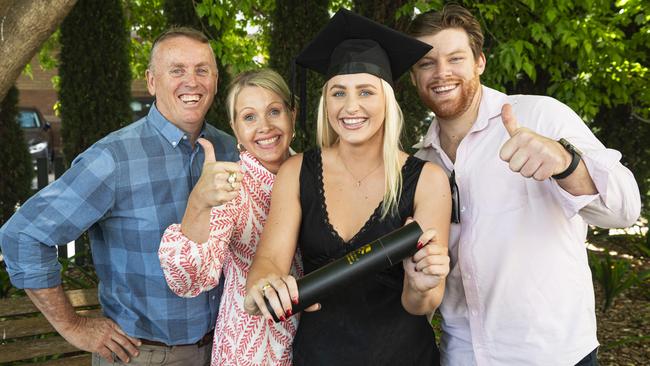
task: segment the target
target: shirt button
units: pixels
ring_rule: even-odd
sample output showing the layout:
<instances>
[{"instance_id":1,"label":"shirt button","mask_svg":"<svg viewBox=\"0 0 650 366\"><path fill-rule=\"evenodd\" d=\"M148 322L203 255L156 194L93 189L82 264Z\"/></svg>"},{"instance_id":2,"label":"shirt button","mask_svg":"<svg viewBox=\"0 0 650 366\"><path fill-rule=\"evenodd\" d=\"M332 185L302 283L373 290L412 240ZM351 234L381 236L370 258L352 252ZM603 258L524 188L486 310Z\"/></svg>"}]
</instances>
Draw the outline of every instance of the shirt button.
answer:
<instances>
[{"instance_id":1,"label":"shirt button","mask_svg":"<svg viewBox=\"0 0 650 366\"><path fill-rule=\"evenodd\" d=\"M181 138L184 140L187 140L188 136L187 138L187 135L185 135Z\"/></svg>"},{"instance_id":2,"label":"shirt button","mask_svg":"<svg viewBox=\"0 0 650 366\"><path fill-rule=\"evenodd\" d=\"M177 145L177 142L174 141L173 143L172 141L172 145L175 146Z\"/></svg>"},{"instance_id":3,"label":"shirt button","mask_svg":"<svg viewBox=\"0 0 650 366\"><path fill-rule=\"evenodd\" d=\"M464 276L466 280L469 280L473 277L469 274L467 274Z\"/></svg>"},{"instance_id":4,"label":"shirt button","mask_svg":"<svg viewBox=\"0 0 650 366\"><path fill-rule=\"evenodd\" d=\"M215 300L216 298L217 297L213 295L211 298L213 299L211 300Z\"/></svg>"},{"instance_id":5,"label":"shirt button","mask_svg":"<svg viewBox=\"0 0 650 366\"><path fill-rule=\"evenodd\" d=\"M466 209L465 206L462 206L460 210L461 213L465 212Z\"/></svg>"},{"instance_id":6,"label":"shirt button","mask_svg":"<svg viewBox=\"0 0 650 366\"><path fill-rule=\"evenodd\" d=\"M477 316L478 312L476 310L472 310L471 313L473 316Z\"/></svg>"}]
</instances>

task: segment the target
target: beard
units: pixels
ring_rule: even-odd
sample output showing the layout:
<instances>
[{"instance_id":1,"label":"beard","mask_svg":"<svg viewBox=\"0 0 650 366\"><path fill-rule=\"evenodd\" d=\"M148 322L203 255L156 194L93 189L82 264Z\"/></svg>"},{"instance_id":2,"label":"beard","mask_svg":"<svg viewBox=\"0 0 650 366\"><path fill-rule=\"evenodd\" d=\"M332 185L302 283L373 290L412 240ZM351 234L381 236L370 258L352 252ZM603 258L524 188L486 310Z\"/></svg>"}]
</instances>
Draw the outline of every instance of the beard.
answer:
<instances>
[{"instance_id":1,"label":"beard","mask_svg":"<svg viewBox=\"0 0 650 366\"><path fill-rule=\"evenodd\" d=\"M438 101L428 95L425 103L438 118L447 119L453 119L459 117L469 109L480 85L480 78L478 72L471 80L452 80L455 81L459 81L460 95L452 100L448 100ZM430 88L427 93L435 93Z\"/></svg>"}]
</instances>

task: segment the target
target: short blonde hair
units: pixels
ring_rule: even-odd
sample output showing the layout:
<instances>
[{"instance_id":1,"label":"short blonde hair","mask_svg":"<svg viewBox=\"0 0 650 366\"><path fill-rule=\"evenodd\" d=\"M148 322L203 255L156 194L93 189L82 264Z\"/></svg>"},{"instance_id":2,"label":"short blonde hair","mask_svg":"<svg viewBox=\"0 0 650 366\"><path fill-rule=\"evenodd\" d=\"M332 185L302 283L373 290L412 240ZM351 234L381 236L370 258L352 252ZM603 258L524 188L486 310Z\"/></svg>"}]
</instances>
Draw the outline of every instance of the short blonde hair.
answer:
<instances>
[{"instance_id":1,"label":"short blonde hair","mask_svg":"<svg viewBox=\"0 0 650 366\"><path fill-rule=\"evenodd\" d=\"M274 93L281 97L288 111L292 111L291 106L291 94L288 86L282 76L272 69L266 68L252 70L243 72L237 75L229 85L228 94L226 100L226 104L229 121L232 128L234 129L234 122L236 113L235 108L236 98L244 87L251 86L261 87ZM293 105L296 105L295 100Z\"/></svg>"},{"instance_id":2,"label":"short blonde hair","mask_svg":"<svg viewBox=\"0 0 650 366\"><path fill-rule=\"evenodd\" d=\"M383 158L384 162L385 190L382 209L382 219L389 215L393 215L397 213L402 185L402 176L401 171L402 165L399 158L399 153L401 150L400 137L404 121L401 109L397 101L393 90L389 83L382 79L380 79L385 98L385 118L383 128ZM319 104L317 122L317 143L319 147L330 147L338 141L339 137L329 123L327 112L326 98L327 82L323 88Z\"/></svg>"}]
</instances>

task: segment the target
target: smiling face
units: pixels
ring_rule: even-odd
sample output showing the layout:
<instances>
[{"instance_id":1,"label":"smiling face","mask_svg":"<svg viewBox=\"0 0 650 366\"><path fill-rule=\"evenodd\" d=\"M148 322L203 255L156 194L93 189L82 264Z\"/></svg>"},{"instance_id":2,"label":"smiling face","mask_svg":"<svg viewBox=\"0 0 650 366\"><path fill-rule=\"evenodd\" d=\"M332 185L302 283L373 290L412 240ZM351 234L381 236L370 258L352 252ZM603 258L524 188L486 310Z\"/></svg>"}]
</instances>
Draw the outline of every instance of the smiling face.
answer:
<instances>
[{"instance_id":1,"label":"smiling face","mask_svg":"<svg viewBox=\"0 0 650 366\"><path fill-rule=\"evenodd\" d=\"M157 44L153 52L151 67L146 73L148 88L149 92L156 97L156 107L165 118L183 130L189 133L198 133L202 125L206 114L214 98L218 75L216 63L212 50L208 44L183 36L177 36L163 40Z\"/></svg>"},{"instance_id":2,"label":"smiling face","mask_svg":"<svg viewBox=\"0 0 650 366\"><path fill-rule=\"evenodd\" d=\"M336 75L327 82L325 100L329 124L342 141L354 144L364 143L372 139L383 139L383 128L386 112L384 91L379 78L370 74L360 73L354 74Z\"/></svg>"},{"instance_id":3,"label":"smiling face","mask_svg":"<svg viewBox=\"0 0 650 366\"><path fill-rule=\"evenodd\" d=\"M421 99L435 114L437 118L444 120L452 120L460 117L469 110L472 105L478 106L478 90L480 86L480 76L485 68L485 58L482 53L476 59L471 50L467 33L461 28L449 28L432 35L423 36L418 39L434 47L433 49L412 67L411 77Z\"/></svg>"},{"instance_id":4,"label":"smiling face","mask_svg":"<svg viewBox=\"0 0 650 366\"><path fill-rule=\"evenodd\" d=\"M292 138L295 115L289 111L282 98L274 92L261 87L253 86L246 86L241 89L235 100L235 114L233 124L233 129L239 143L250 153L258 159L266 169L276 174L280 166L289 156L289 145Z\"/></svg>"}]
</instances>

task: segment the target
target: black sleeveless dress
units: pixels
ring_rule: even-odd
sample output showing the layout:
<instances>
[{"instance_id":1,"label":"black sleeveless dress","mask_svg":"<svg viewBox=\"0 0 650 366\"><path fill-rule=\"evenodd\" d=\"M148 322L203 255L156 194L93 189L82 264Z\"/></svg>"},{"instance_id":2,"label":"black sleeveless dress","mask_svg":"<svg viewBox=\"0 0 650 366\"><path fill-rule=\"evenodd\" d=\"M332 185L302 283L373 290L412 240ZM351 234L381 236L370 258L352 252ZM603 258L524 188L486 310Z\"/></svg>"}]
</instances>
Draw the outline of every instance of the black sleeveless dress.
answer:
<instances>
[{"instance_id":1,"label":"black sleeveless dress","mask_svg":"<svg viewBox=\"0 0 650 366\"><path fill-rule=\"evenodd\" d=\"M313 313L303 312L293 346L294 366L335 365L391 365L408 366L439 365L439 356L434 333L425 316L414 316L405 311L401 303L404 272L400 263L385 271L362 279L321 301L322 309ZM413 203L417 182L425 161L410 156L402 168L403 182L398 215L381 220L381 203L360 231L348 243L344 242L329 222L325 202L322 175L322 162L320 150L311 150L304 153L300 176L300 198L302 210L302 221L299 236L299 244L306 274L322 266L403 225L406 218L413 215Z\"/></svg>"}]
</instances>

